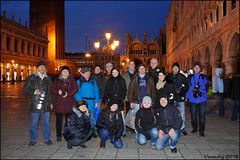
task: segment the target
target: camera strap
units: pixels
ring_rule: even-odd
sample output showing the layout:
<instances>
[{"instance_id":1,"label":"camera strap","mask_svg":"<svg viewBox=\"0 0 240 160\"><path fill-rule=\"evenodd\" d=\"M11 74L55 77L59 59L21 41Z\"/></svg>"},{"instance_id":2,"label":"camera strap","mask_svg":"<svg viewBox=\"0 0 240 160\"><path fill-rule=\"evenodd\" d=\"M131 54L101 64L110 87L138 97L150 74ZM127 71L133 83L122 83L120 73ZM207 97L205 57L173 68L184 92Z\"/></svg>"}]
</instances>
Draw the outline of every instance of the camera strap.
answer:
<instances>
[{"instance_id":1,"label":"camera strap","mask_svg":"<svg viewBox=\"0 0 240 160\"><path fill-rule=\"evenodd\" d=\"M198 80L196 84L195 76L193 76L194 80L194 86L198 84L201 76L201 74L199 74Z\"/></svg>"}]
</instances>

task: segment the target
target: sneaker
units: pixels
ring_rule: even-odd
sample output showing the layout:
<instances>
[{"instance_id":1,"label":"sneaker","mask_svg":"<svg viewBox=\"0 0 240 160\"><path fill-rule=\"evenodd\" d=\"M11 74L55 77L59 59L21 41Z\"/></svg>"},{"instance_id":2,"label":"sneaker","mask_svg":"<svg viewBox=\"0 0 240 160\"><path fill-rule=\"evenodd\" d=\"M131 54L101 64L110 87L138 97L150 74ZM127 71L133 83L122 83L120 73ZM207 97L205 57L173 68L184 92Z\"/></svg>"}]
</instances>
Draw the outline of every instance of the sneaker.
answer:
<instances>
[{"instance_id":1,"label":"sneaker","mask_svg":"<svg viewBox=\"0 0 240 160\"><path fill-rule=\"evenodd\" d=\"M34 146L36 143L36 141L29 141L31 142L27 145L31 146Z\"/></svg>"},{"instance_id":2,"label":"sneaker","mask_svg":"<svg viewBox=\"0 0 240 160\"><path fill-rule=\"evenodd\" d=\"M205 137L205 136L204 132L199 132L200 137Z\"/></svg>"},{"instance_id":3,"label":"sneaker","mask_svg":"<svg viewBox=\"0 0 240 160\"><path fill-rule=\"evenodd\" d=\"M172 150L171 148L171 153L177 153L177 148L173 148Z\"/></svg>"},{"instance_id":4,"label":"sneaker","mask_svg":"<svg viewBox=\"0 0 240 160\"><path fill-rule=\"evenodd\" d=\"M189 134L185 131L182 131L182 134L185 136Z\"/></svg>"},{"instance_id":5,"label":"sneaker","mask_svg":"<svg viewBox=\"0 0 240 160\"><path fill-rule=\"evenodd\" d=\"M192 133L196 133L198 131L194 129L190 132Z\"/></svg>"},{"instance_id":6,"label":"sneaker","mask_svg":"<svg viewBox=\"0 0 240 160\"><path fill-rule=\"evenodd\" d=\"M67 143L67 147L68 149L72 149L72 145L69 143Z\"/></svg>"},{"instance_id":7,"label":"sneaker","mask_svg":"<svg viewBox=\"0 0 240 160\"><path fill-rule=\"evenodd\" d=\"M47 145L52 145L54 143L50 140L46 141L43 142Z\"/></svg>"},{"instance_id":8,"label":"sneaker","mask_svg":"<svg viewBox=\"0 0 240 160\"><path fill-rule=\"evenodd\" d=\"M105 148L105 144L100 144L100 148Z\"/></svg>"},{"instance_id":9,"label":"sneaker","mask_svg":"<svg viewBox=\"0 0 240 160\"><path fill-rule=\"evenodd\" d=\"M62 141L62 137L57 137L57 142L61 142Z\"/></svg>"}]
</instances>

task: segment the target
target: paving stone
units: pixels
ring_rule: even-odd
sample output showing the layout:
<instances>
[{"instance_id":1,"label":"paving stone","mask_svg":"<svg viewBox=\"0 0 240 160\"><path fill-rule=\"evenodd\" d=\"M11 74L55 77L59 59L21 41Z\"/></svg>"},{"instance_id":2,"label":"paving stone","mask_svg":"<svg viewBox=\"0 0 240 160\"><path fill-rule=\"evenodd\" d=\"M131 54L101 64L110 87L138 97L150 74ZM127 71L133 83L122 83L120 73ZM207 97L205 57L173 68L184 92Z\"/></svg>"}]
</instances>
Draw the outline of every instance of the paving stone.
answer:
<instances>
[{"instance_id":1,"label":"paving stone","mask_svg":"<svg viewBox=\"0 0 240 160\"><path fill-rule=\"evenodd\" d=\"M140 159L146 159L144 160L149 159L167 159L166 155L164 154L151 154L153 155L148 154L144 155L145 154L141 155L140 153L139 158Z\"/></svg>"},{"instance_id":2,"label":"paving stone","mask_svg":"<svg viewBox=\"0 0 240 160\"><path fill-rule=\"evenodd\" d=\"M181 148L178 150L184 158L185 159L202 159L203 158L201 154L198 150L192 149L185 149Z\"/></svg>"},{"instance_id":3,"label":"paving stone","mask_svg":"<svg viewBox=\"0 0 240 160\"><path fill-rule=\"evenodd\" d=\"M115 159L115 154L114 156L104 155L106 156L102 155L98 156L98 155L93 159Z\"/></svg>"},{"instance_id":4,"label":"paving stone","mask_svg":"<svg viewBox=\"0 0 240 160\"><path fill-rule=\"evenodd\" d=\"M193 149L212 149L210 145L206 144L203 144L196 143L192 144L185 144L186 148Z\"/></svg>"},{"instance_id":5,"label":"paving stone","mask_svg":"<svg viewBox=\"0 0 240 160\"><path fill-rule=\"evenodd\" d=\"M75 154L73 153L67 153L59 152L61 153L56 153L51 156L50 159L69 159Z\"/></svg>"},{"instance_id":6,"label":"paving stone","mask_svg":"<svg viewBox=\"0 0 240 160\"><path fill-rule=\"evenodd\" d=\"M97 154L98 158L100 156L114 156L114 158L117 152L117 149L115 148L110 148L108 149L104 148L100 148Z\"/></svg>"},{"instance_id":7,"label":"paving stone","mask_svg":"<svg viewBox=\"0 0 240 160\"><path fill-rule=\"evenodd\" d=\"M77 152L70 158L73 159L93 159L96 155L96 153L88 152Z\"/></svg>"},{"instance_id":8,"label":"paving stone","mask_svg":"<svg viewBox=\"0 0 240 160\"><path fill-rule=\"evenodd\" d=\"M125 158L123 157L130 158L138 158L138 148L128 148L126 149L119 149L117 153L117 158Z\"/></svg>"}]
</instances>

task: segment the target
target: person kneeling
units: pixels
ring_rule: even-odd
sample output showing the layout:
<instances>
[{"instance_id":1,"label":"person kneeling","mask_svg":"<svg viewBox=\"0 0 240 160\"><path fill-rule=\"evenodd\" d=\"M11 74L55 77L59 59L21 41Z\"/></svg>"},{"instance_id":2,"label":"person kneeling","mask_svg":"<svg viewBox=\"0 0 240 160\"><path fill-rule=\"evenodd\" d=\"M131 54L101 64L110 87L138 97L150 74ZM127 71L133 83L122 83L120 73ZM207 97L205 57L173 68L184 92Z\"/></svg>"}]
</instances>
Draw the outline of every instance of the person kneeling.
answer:
<instances>
[{"instance_id":1,"label":"person kneeling","mask_svg":"<svg viewBox=\"0 0 240 160\"><path fill-rule=\"evenodd\" d=\"M123 143L121 139L121 136L123 132L124 128L123 120L119 109L118 106L117 101L111 101L108 103L108 107L101 111L99 117L97 121L97 131L100 138L100 148L105 148L106 141L110 138L110 142L114 145L114 147L119 149L123 147Z\"/></svg>"},{"instance_id":2,"label":"person kneeling","mask_svg":"<svg viewBox=\"0 0 240 160\"><path fill-rule=\"evenodd\" d=\"M87 107L87 102L85 101L79 101L79 103L72 108L72 112L69 114L67 122L67 126L64 127L64 131L63 135L65 139L67 142L67 148L71 150L72 146L79 146L83 148L87 148L87 145L86 147L85 142L90 140L92 138L93 132L91 128L91 126L89 114Z\"/></svg>"},{"instance_id":3,"label":"person kneeling","mask_svg":"<svg viewBox=\"0 0 240 160\"><path fill-rule=\"evenodd\" d=\"M151 106L152 105L152 101L150 97L149 96L145 96L142 101L142 104L143 108L139 109L136 114L135 125L135 127L137 131L137 142L141 145L146 144L147 142L150 138L153 146L153 149L158 138L158 131L157 127L158 125L156 117L154 113L154 111Z\"/></svg>"},{"instance_id":4,"label":"person kneeling","mask_svg":"<svg viewBox=\"0 0 240 160\"><path fill-rule=\"evenodd\" d=\"M158 126L159 132L159 137L156 143L156 149L161 150L165 148L165 147L169 145L170 148L172 153L177 153L177 149L176 146L180 137L181 133L181 131L180 130L183 122L181 116L180 112L179 112L178 108L168 104L168 102L167 95L162 95L160 98L160 106L161 106L157 114L159 115L158 120L159 128Z\"/></svg>"}]
</instances>

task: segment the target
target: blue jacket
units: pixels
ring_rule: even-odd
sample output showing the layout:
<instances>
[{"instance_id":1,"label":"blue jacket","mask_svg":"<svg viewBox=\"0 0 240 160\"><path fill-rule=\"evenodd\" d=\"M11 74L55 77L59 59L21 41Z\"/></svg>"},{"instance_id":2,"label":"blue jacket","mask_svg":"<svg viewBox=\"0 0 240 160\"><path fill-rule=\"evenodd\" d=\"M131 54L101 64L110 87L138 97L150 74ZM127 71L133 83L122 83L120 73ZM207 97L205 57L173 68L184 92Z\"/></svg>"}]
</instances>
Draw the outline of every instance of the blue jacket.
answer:
<instances>
[{"instance_id":1,"label":"blue jacket","mask_svg":"<svg viewBox=\"0 0 240 160\"><path fill-rule=\"evenodd\" d=\"M97 84L95 80L90 80L88 81L86 80L82 77L81 76L79 80L77 80L77 82L78 90L74 96L75 99L78 103L80 100L84 100L87 101L88 105L88 109L90 110L94 110L95 106L95 104L100 102L99 94L99 90Z\"/></svg>"},{"instance_id":2,"label":"blue jacket","mask_svg":"<svg viewBox=\"0 0 240 160\"><path fill-rule=\"evenodd\" d=\"M204 102L206 102L207 98L207 92L206 94L207 87L209 83L209 81L208 81L206 76L202 74L198 73L194 73L194 74L188 77L189 83L189 87L190 85L188 92L187 91L186 96L189 102L192 103L198 104ZM199 90L202 94L201 96L197 96L197 98L194 98L193 93L194 86L196 86L199 81L199 86L200 86Z\"/></svg>"}]
</instances>

